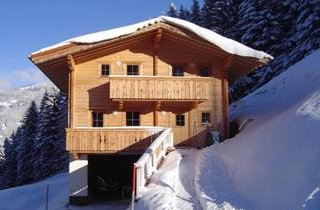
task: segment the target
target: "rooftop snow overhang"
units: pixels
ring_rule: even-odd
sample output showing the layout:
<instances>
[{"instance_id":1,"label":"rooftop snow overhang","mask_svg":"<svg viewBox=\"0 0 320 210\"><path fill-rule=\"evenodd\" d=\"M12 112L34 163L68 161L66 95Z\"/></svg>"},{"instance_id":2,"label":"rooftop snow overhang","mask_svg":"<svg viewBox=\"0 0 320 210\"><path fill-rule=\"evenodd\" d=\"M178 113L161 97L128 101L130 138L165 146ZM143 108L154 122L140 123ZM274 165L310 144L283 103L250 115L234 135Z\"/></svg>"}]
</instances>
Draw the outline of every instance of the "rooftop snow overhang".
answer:
<instances>
[{"instance_id":1,"label":"rooftop snow overhang","mask_svg":"<svg viewBox=\"0 0 320 210\"><path fill-rule=\"evenodd\" d=\"M180 38L193 43L200 47L213 50L226 58L224 65L228 72L229 79L232 81L238 78L242 75L249 72L270 61L273 57L264 52L255 50L233 40L224 37L210 30L201 27L189 22L175 18L160 16L160 17L128 26L104 31L72 38L60 43L40 50L31 54L29 58L36 65L63 91L67 93L69 67L67 55L72 55L76 64L83 62L91 58L93 54L99 55L99 52L115 51L121 47L120 43L131 43L145 39L149 36L155 34L158 28L163 28L164 33L173 38ZM238 68L231 68L236 66Z\"/></svg>"}]
</instances>

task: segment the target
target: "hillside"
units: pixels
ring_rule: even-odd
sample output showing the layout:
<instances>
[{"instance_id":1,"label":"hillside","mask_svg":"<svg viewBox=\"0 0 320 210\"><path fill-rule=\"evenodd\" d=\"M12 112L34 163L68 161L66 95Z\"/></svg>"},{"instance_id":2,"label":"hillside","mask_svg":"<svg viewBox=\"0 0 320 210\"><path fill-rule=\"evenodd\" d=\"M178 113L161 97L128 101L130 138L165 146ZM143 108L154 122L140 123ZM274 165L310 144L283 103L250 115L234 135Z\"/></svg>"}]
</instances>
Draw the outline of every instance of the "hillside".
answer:
<instances>
[{"instance_id":1,"label":"hillside","mask_svg":"<svg viewBox=\"0 0 320 210\"><path fill-rule=\"evenodd\" d=\"M202 151L200 162L198 180L200 185L202 205L210 209L257 209L261 210L278 209L320 209L319 187L320 183L320 137L320 51L318 50L289 69L250 95L231 106L231 114L232 118L242 119L242 122L247 122L242 131L232 139L218 145L213 146Z\"/></svg>"},{"instance_id":2,"label":"hillside","mask_svg":"<svg viewBox=\"0 0 320 210\"><path fill-rule=\"evenodd\" d=\"M11 134L14 129L16 129L22 119L24 114L26 110L30 105L31 101L35 100L38 105L45 91L53 88L53 84L37 84L39 85L25 86L27 87L18 88L4 89L0 90L0 148L3 143L4 139Z\"/></svg>"}]
</instances>

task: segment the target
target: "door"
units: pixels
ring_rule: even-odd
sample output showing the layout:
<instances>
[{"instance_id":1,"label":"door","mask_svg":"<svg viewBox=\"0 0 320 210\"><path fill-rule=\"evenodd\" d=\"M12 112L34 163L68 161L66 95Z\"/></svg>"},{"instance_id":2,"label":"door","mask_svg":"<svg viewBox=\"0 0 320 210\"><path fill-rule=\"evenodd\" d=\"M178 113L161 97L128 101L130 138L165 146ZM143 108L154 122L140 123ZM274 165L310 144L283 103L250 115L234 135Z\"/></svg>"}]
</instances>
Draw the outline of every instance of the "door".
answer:
<instances>
[{"instance_id":1,"label":"door","mask_svg":"<svg viewBox=\"0 0 320 210\"><path fill-rule=\"evenodd\" d=\"M172 117L174 122L171 123L175 126L173 126L173 132L174 140L174 144L180 146L190 146L189 137L189 113L187 112L180 114L173 114L174 116Z\"/></svg>"}]
</instances>

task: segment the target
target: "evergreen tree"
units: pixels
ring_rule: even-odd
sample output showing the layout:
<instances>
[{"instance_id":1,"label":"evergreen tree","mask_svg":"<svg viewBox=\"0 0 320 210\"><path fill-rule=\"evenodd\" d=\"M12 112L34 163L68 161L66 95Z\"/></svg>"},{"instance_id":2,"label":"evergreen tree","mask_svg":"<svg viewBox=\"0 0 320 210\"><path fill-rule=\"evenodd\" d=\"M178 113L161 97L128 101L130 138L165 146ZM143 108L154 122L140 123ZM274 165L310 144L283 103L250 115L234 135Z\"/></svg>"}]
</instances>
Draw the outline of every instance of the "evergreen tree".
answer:
<instances>
[{"instance_id":1,"label":"evergreen tree","mask_svg":"<svg viewBox=\"0 0 320 210\"><path fill-rule=\"evenodd\" d=\"M217 32L220 29L216 28L219 26L213 21L215 13L214 15L215 0L204 0L204 2L203 6L201 10L201 17L202 15L201 21L202 21L201 25L206 28L209 29L213 30Z\"/></svg>"},{"instance_id":2,"label":"evergreen tree","mask_svg":"<svg viewBox=\"0 0 320 210\"><path fill-rule=\"evenodd\" d=\"M45 93L40 105L39 120L38 133L36 139L36 144L35 153L39 156L38 160L35 165L36 168L35 173L36 171L35 177L38 179L49 175L54 173L65 169L66 165L67 156L65 150L65 129L67 125L66 101L60 92L57 96L53 93L45 92Z\"/></svg>"},{"instance_id":3,"label":"evergreen tree","mask_svg":"<svg viewBox=\"0 0 320 210\"><path fill-rule=\"evenodd\" d=\"M185 8L181 5L179 11L179 15L177 16L181 19L189 21L191 17L190 18L191 14L189 10Z\"/></svg>"},{"instance_id":4,"label":"evergreen tree","mask_svg":"<svg viewBox=\"0 0 320 210\"><path fill-rule=\"evenodd\" d=\"M171 4L169 6L169 11L167 13L168 16L173 17L178 17L178 14L177 9L174 3L172 1Z\"/></svg>"},{"instance_id":5,"label":"evergreen tree","mask_svg":"<svg viewBox=\"0 0 320 210\"><path fill-rule=\"evenodd\" d=\"M4 158L2 175L2 179L1 188L6 188L15 186L17 175L17 149L16 151L17 145L16 136L20 135L20 130L18 127L17 133L12 133L10 137L11 138L6 138L4 144Z\"/></svg>"},{"instance_id":6,"label":"evergreen tree","mask_svg":"<svg viewBox=\"0 0 320 210\"><path fill-rule=\"evenodd\" d=\"M290 56L291 60L295 61L301 59L316 49L320 49L320 5L318 0L307 0L309 1L304 1L300 4L299 9L299 14L296 26L296 34L292 37L290 41L296 45L295 50L290 51Z\"/></svg>"},{"instance_id":7,"label":"evergreen tree","mask_svg":"<svg viewBox=\"0 0 320 210\"><path fill-rule=\"evenodd\" d=\"M201 14L199 2L198 0L193 0L191 8L190 21L198 25L202 25L201 20Z\"/></svg>"},{"instance_id":8,"label":"evergreen tree","mask_svg":"<svg viewBox=\"0 0 320 210\"><path fill-rule=\"evenodd\" d=\"M20 131L19 135L16 136L16 141L18 142L17 149L18 152L17 157L17 174L16 185L20 185L28 183L34 180L33 173L33 161L38 158L32 155L34 150L35 144L35 139L37 131L37 127L38 113L37 107L34 101L33 101L27 111L21 124Z\"/></svg>"}]
</instances>

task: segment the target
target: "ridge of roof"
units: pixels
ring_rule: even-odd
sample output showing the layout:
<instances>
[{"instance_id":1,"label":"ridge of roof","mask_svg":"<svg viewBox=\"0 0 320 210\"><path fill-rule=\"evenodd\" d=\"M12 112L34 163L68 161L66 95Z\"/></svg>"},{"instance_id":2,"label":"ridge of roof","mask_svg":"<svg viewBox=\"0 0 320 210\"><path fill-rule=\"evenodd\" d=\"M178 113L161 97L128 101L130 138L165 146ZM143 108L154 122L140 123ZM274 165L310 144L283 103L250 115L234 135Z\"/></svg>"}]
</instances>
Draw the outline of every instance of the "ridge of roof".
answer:
<instances>
[{"instance_id":1,"label":"ridge of roof","mask_svg":"<svg viewBox=\"0 0 320 210\"><path fill-rule=\"evenodd\" d=\"M251 57L256 58L260 60L270 60L274 58L265 52L256 50L231 39L224 37L219 34L190 22L176 18L165 16L159 16L159 17L126 26L121 27L98 32L88 34L71 38L57 44L44 48L32 53L31 56L40 53L74 43L79 44L91 44L113 39L116 38L133 33L138 30L149 25L152 25L158 22L162 22L171 25L179 27L192 32L201 38L218 47L229 54L233 54L246 57Z\"/></svg>"}]
</instances>

